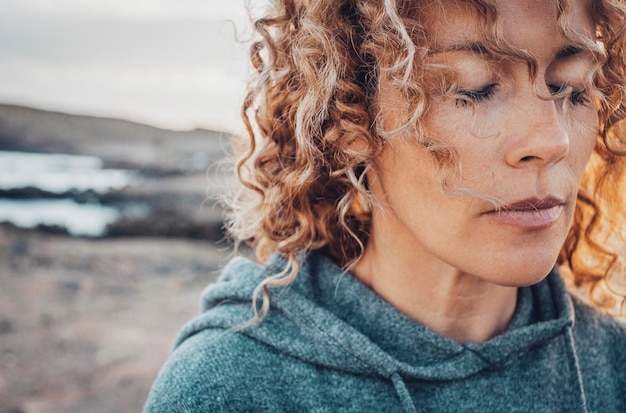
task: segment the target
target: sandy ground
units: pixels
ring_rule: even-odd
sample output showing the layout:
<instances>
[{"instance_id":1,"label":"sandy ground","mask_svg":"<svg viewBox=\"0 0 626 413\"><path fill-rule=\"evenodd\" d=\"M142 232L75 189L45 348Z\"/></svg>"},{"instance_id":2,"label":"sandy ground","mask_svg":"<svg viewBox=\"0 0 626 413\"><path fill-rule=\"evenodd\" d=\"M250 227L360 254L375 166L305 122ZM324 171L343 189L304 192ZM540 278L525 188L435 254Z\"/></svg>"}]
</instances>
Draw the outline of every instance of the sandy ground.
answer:
<instances>
[{"instance_id":1,"label":"sandy ground","mask_svg":"<svg viewBox=\"0 0 626 413\"><path fill-rule=\"evenodd\" d=\"M127 238L99 240L89 240L50 235L2 226L0 234L0 413L45 413L139 412L155 376L167 356L177 330L187 320L198 313L200 292L213 281L232 253L228 246L196 241L150 238Z\"/></svg>"}]
</instances>

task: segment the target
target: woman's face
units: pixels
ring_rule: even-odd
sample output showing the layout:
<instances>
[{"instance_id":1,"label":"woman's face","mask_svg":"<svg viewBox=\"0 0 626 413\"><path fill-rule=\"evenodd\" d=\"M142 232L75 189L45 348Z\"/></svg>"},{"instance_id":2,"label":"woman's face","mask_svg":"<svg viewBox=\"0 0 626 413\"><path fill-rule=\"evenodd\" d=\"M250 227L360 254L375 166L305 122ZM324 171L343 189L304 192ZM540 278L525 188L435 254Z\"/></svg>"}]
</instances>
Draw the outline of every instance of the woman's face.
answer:
<instances>
[{"instance_id":1,"label":"woman's face","mask_svg":"<svg viewBox=\"0 0 626 413\"><path fill-rule=\"evenodd\" d=\"M371 191L382 207L373 211L370 249L389 245L426 271L439 271L450 268L502 285L527 285L539 281L550 271L563 244L572 220L579 181L593 149L597 132L597 113L592 99L584 90L593 62L591 52L574 47L557 29L555 0L496 0L498 14L505 39L513 45L532 54L538 64L536 82L530 78L526 63L493 58L481 44L477 18L459 2L449 1L430 15L429 25L433 41L430 63L448 65L456 72L458 87L454 94L432 98L425 119L427 136L451 147L456 154L456 168L445 190L441 183L440 172L434 157L410 139L390 138L368 176ZM569 14L574 29L591 37L595 30L587 2L573 0ZM399 106L397 95L388 92L380 97L381 108ZM555 101L544 98L567 86L574 91ZM503 208L499 211L489 199L496 199ZM395 126L392 115L384 123Z\"/></svg>"}]
</instances>

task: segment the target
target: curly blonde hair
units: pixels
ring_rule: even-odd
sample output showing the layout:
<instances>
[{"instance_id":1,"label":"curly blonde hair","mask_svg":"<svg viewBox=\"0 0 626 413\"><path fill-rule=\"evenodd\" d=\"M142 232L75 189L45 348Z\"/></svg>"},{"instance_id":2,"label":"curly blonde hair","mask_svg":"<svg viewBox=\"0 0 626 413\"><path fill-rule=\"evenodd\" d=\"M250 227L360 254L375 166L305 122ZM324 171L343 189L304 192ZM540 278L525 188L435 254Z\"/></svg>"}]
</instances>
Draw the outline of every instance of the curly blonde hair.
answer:
<instances>
[{"instance_id":1,"label":"curly blonde hair","mask_svg":"<svg viewBox=\"0 0 626 413\"><path fill-rule=\"evenodd\" d=\"M345 268L350 268L362 254L369 235L369 213L359 205L375 203L367 191L366 172L389 135L399 131L384 131L377 102L381 77L402 92L408 105L402 132L411 131L417 143L429 149L439 160L443 170L454 163L454 154L428 140L423 129L423 116L428 107L429 96L424 83L430 68L424 63L429 50L425 25L421 19L425 8L438 6L438 0L277 0L268 15L254 21L254 27L260 36L251 49L251 60L256 73L242 108L242 115L248 134L243 143L236 169L243 188L230 202L228 229L235 239L253 245L262 263L274 252L282 254L290 263L284 271L267 278L259 285L255 299L262 297L260 309L253 303L260 319L269 309L268 288L286 285L294 281L299 269L299 254L321 249ZM556 0L561 33L576 44L583 44L595 54L597 66L591 81L600 120L597 143L579 190L574 221L558 259L565 279L573 290L581 291L597 307L623 311L626 292L617 287L625 272L617 251L610 249L620 239L626 218L622 209L625 188L624 159L626 144L626 64L623 56L626 51L626 7L623 0L592 1L597 39L586 38L569 29L567 21L568 0ZM496 7L488 0L465 1L484 19L483 31L484 43L493 55L526 61L531 77L536 74L535 61L524 51L511 46L499 33Z\"/></svg>"}]
</instances>

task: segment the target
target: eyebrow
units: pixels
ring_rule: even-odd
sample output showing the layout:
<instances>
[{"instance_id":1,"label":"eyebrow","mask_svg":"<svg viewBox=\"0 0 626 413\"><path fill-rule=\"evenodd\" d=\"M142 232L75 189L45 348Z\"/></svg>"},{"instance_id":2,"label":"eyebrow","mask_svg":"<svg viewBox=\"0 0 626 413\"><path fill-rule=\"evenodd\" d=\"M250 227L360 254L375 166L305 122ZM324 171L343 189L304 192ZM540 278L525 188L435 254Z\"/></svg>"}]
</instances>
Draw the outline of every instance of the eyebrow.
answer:
<instances>
[{"instance_id":1,"label":"eyebrow","mask_svg":"<svg viewBox=\"0 0 626 413\"><path fill-rule=\"evenodd\" d=\"M458 51L468 51L473 52L478 54L491 55L486 46L479 42L467 42L465 43L456 43L439 48L435 48L429 51L428 55L432 55L444 53Z\"/></svg>"},{"instance_id":2,"label":"eyebrow","mask_svg":"<svg viewBox=\"0 0 626 413\"><path fill-rule=\"evenodd\" d=\"M455 43L438 48L434 48L428 52L430 56L443 53L459 51L467 51L491 57L492 55L484 44L479 42L466 42L464 43ZM572 45L568 45L558 49L555 58L560 59L582 54L586 52L591 52L590 49Z\"/></svg>"}]
</instances>

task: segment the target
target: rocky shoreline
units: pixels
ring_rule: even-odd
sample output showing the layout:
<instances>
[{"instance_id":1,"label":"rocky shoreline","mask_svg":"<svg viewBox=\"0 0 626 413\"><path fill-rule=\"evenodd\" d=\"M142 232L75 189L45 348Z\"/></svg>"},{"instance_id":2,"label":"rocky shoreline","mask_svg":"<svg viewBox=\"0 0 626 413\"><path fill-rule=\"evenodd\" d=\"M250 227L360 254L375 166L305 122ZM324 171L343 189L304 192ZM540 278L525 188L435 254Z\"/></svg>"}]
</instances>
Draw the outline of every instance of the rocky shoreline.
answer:
<instances>
[{"instance_id":1,"label":"rocky shoreline","mask_svg":"<svg viewBox=\"0 0 626 413\"><path fill-rule=\"evenodd\" d=\"M214 131L200 130L179 132L160 129L127 121L62 114L8 105L0 105L0 150L94 156L102 160L104 169L121 168L137 174L142 179L138 184L107 192L69 190L62 192L52 192L36 187L0 188L0 199L18 200L71 200L79 204L92 204L112 207L122 212L120 219L111 224L104 235L114 237L133 236L174 237L217 241L223 238L222 209L215 200L234 183L232 168L223 166L230 143L228 134ZM68 233L63 228L42 224L39 230L57 234ZM141 213L127 213L127 211L141 211Z\"/></svg>"},{"instance_id":2,"label":"rocky shoreline","mask_svg":"<svg viewBox=\"0 0 626 413\"><path fill-rule=\"evenodd\" d=\"M225 236L223 225L223 209L216 197L205 195L199 190L207 184L204 174L197 173L163 178L159 181L170 180L180 187L189 181L194 182L198 189L194 191L169 191L162 188L151 190L146 184L105 193L99 193L92 191L70 191L55 193L31 187L4 190L0 189L0 199L19 200L70 200L78 204L87 204L111 207L123 212L121 218L108 225L102 237L154 237L183 238L214 241L221 241ZM40 224L34 228L42 232L60 235L70 235L67 229L60 226ZM123 213L128 210L140 212Z\"/></svg>"}]
</instances>

